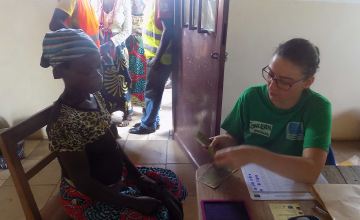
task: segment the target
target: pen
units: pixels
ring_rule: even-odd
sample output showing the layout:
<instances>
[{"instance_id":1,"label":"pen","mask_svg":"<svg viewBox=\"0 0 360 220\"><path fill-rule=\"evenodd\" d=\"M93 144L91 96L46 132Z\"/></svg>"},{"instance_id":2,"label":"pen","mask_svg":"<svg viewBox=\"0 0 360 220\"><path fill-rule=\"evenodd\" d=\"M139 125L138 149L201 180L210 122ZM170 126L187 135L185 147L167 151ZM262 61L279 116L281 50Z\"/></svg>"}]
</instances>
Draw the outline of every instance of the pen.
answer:
<instances>
[{"instance_id":1,"label":"pen","mask_svg":"<svg viewBox=\"0 0 360 220\"><path fill-rule=\"evenodd\" d=\"M312 208L319 212L325 215L331 216L330 215L330 214L324 210L316 206L315 206Z\"/></svg>"}]
</instances>

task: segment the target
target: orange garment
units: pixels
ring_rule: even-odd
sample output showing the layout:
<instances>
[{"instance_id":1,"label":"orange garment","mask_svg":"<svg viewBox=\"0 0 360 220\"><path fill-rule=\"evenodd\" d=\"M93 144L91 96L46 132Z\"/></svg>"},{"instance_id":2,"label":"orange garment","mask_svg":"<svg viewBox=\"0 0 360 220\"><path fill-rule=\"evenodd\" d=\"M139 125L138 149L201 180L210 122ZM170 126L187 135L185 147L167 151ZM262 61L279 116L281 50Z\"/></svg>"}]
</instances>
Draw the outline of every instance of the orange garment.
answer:
<instances>
[{"instance_id":1,"label":"orange garment","mask_svg":"<svg viewBox=\"0 0 360 220\"><path fill-rule=\"evenodd\" d=\"M99 25L95 11L92 6L89 0L60 0L57 8L69 14L69 17L66 22L69 27L75 29L81 29L92 38L98 47L100 49L99 30Z\"/></svg>"}]
</instances>

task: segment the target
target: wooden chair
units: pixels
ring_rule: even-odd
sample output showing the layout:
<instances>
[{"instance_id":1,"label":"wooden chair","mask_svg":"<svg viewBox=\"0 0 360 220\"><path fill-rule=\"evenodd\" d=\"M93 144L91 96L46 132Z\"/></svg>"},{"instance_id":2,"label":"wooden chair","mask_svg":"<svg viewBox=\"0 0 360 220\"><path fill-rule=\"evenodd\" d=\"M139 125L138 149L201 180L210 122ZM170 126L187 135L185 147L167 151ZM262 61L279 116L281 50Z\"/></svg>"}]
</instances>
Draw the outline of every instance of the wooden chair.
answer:
<instances>
[{"instance_id":1,"label":"wooden chair","mask_svg":"<svg viewBox=\"0 0 360 220\"><path fill-rule=\"evenodd\" d=\"M11 174L27 220L66 220L71 219L66 213L60 203L60 193L59 193L45 205L43 209L39 211L28 181L52 161L56 158L55 153L51 153L46 156L33 167L25 173L16 151L16 143L22 140L47 125L50 114L53 106L49 106L21 123L12 127L1 134L0 135L0 147Z\"/></svg>"}]
</instances>

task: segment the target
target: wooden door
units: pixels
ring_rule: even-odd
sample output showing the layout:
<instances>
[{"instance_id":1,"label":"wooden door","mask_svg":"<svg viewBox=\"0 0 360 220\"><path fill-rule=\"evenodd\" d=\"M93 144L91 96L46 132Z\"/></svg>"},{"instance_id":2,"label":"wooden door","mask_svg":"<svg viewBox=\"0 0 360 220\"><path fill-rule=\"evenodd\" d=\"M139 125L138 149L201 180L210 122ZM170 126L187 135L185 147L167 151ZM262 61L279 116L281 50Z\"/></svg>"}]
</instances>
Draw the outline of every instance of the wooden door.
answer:
<instances>
[{"instance_id":1,"label":"wooden door","mask_svg":"<svg viewBox=\"0 0 360 220\"><path fill-rule=\"evenodd\" d=\"M209 137L219 135L220 131L223 86L224 70L226 55L226 39L228 22L229 0L175 0L174 56L173 59L174 66L173 77L173 99L174 139L197 167L212 161L210 157L195 140L195 136L199 130Z\"/></svg>"}]
</instances>

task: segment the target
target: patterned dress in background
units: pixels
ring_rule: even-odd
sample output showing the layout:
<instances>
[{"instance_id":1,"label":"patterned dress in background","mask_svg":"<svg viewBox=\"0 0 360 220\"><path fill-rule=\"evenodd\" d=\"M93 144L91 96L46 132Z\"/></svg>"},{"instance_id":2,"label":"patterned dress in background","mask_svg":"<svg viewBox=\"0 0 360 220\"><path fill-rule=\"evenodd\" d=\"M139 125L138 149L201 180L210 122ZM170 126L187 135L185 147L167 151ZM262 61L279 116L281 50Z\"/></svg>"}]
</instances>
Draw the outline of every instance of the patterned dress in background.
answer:
<instances>
[{"instance_id":1,"label":"patterned dress in background","mask_svg":"<svg viewBox=\"0 0 360 220\"><path fill-rule=\"evenodd\" d=\"M132 29L131 4L131 0L115 0L113 10L106 14L103 9L103 0L92 0L92 2L97 18L98 16L99 25L102 31L106 30L104 36L105 40L102 44L107 42L111 39L115 46L116 52L114 53L109 52L113 59L113 65L104 65L104 82L103 87L100 91L103 97L106 101L107 110L111 113L120 110L124 112L124 119L127 119L132 112L131 96L130 94L131 78L128 70L129 66L129 60L128 51L126 45L126 39L130 36Z\"/></svg>"},{"instance_id":2,"label":"patterned dress in background","mask_svg":"<svg viewBox=\"0 0 360 220\"><path fill-rule=\"evenodd\" d=\"M139 30L141 30L143 22L142 16L132 15L133 29L133 35L136 36L139 41L139 44L135 45L126 40L126 45L129 52L129 71L132 82L131 91L131 100L133 104L138 106L145 107L145 98L144 94L145 90L146 74L146 57L144 54L143 43L142 38L140 33L139 35Z\"/></svg>"}]
</instances>

